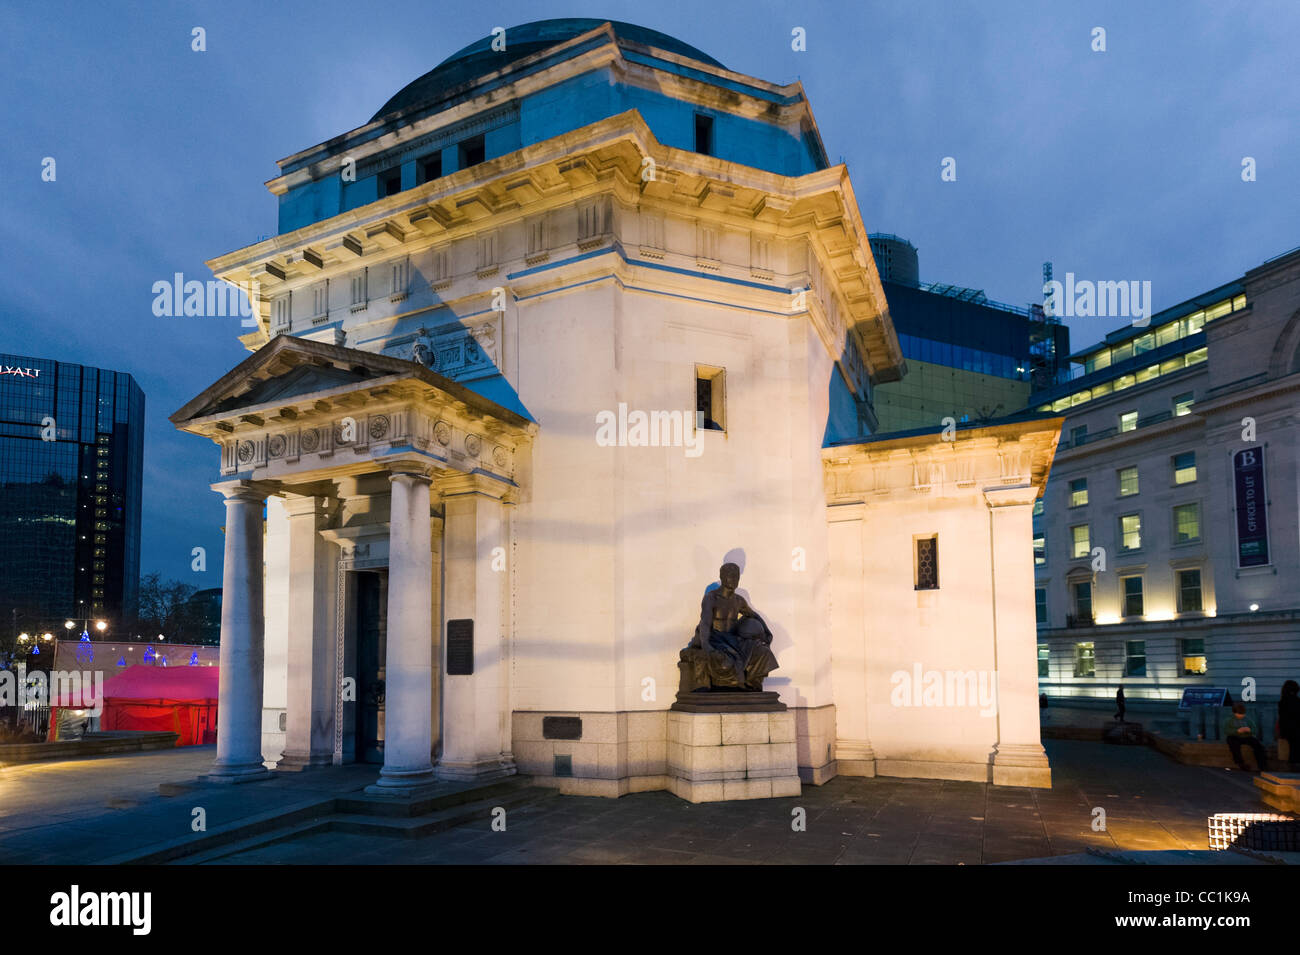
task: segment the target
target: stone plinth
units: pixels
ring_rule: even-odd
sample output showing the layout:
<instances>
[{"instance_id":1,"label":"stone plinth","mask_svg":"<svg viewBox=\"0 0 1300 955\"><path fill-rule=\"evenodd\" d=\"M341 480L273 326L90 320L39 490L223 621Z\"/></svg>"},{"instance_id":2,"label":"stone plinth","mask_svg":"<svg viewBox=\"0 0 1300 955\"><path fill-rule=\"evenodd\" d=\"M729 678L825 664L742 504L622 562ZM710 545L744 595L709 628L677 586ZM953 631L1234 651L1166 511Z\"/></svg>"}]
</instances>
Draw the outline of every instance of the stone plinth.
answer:
<instances>
[{"instance_id":1,"label":"stone plinth","mask_svg":"<svg viewBox=\"0 0 1300 955\"><path fill-rule=\"evenodd\" d=\"M1254 779L1254 784L1260 791L1261 798L1268 805L1283 812L1300 813L1300 773L1280 772L1263 772Z\"/></svg>"},{"instance_id":2,"label":"stone plinth","mask_svg":"<svg viewBox=\"0 0 1300 955\"><path fill-rule=\"evenodd\" d=\"M669 788L674 794L693 803L792 796L800 795L794 713L788 711L711 713L670 711L667 715L667 764Z\"/></svg>"}]
</instances>

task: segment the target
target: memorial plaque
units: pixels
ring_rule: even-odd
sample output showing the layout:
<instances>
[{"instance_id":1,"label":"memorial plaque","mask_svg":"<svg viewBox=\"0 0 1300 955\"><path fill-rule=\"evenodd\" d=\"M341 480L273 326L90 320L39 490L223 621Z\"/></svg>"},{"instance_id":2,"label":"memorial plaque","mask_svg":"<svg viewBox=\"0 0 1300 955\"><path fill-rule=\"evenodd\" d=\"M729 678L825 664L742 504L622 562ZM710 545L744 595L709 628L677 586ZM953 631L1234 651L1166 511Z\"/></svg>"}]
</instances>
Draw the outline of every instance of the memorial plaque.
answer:
<instances>
[{"instance_id":1,"label":"memorial plaque","mask_svg":"<svg viewBox=\"0 0 1300 955\"><path fill-rule=\"evenodd\" d=\"M472 675L474 671L473 626L473 619L454 619L447 622L447 675Z\"/></svg>"},{"instance_id":2,"label":"memorial plaque","mask_svg":"<svg viewBox=\"0 0 1300 955\"><path fill-rule=\"evenodd\" d=\"M554 716L548 716L543 718L543 739L568 740L579 740L582 736L582 717Z\"/></svg>"}]
</instances>

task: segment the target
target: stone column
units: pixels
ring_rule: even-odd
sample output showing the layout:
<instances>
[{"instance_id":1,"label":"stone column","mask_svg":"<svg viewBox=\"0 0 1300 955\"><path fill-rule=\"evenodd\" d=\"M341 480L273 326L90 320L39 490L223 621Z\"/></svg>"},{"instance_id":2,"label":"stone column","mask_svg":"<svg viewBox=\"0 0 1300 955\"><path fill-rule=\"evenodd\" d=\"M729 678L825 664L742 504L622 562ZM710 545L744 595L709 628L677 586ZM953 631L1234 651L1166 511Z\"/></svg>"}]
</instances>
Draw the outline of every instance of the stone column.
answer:
<instances>
[{"instance_id":1,"label":"stone column","mask_svg":"<svg viewBox=\"0 0 1300 955\"><path fill-rule=\"evenodd\" d=\"M831 681L835 710L836 737L834 751L836 763L832 771L845 775L872 777L876 775L876 759L870 740L867 655L864 549L864 503L852 503L827 507L832 625Z\"/></svg>"},{"instance_id":2,"label":"stone column","mask_svg":"<svg viewBox=\"0 0 1300 955\"><path fill-rule=\"evenodd\" d=\"M226 514L221 625L217 747L217 757L205 780L212 782L242 782L269 777L261 751L261 733L264 669L263 542L266 489L249 481L233 481L212 486L225 496Z\"/></svg>"},{"instance_id":3,"label":"stone column","mask_svg":"<svg viewBox=\"0 0 1300 955\"><path fill-rule=\"evenodd\" d=\"M442 752L436 772L441 780L483 780L514 774L515 766L511 753L507 666L507 652L502 643L508 622L508 559L504 487L478 475L460 475L440 485L444 506L444 564L445 568L444 621L470 620L473 628L473 674L452 674L443 670L443 705ZM445 631L442 641L445 667L448 641Z\"/></svg>"},{"instance_id":4,"label":"stone column","mask_svg":"<svg viewBox=\"0 0 1300 955\"><path fill-rule=\"evenodd\" d=\"M1051 788L1051 770L1040 740L1040 716L1038 703L1037 642L1032 554L1032 506L1038 491L1033 485L988 489L983 493L990 512L990 551L992 575L997 701L998 740L992 754L992 782L997 785Z\"/></svg>"},{"instance_id":5,"label":"stone column","mask_svg":"<svg viewBox=\"0 0 1300 955\"><path fill-rule=\"evenodd\" d=\"M398 464L390 478L391 486L387 632L385 667L385 722L384 763L379 780L366 792L402 795L433 781L431 720L432 686L431 546L430 475L418 464L405 471Z\"/></svg>"},{"instance_id":6,"label":"stone column","mask_svg":"<svg viewBox=\"0 0 1300 955\"><path fill-rule=\"evenodd\" d=\"M336 560L333 547L319 535L326 519L327 498L291 495L283 504L289 521L288 648L287 712L285 750L276 768L283 771L299 771L333 764L335 683L335 633L330 612L334 597Z\"/></svg>"}]
</instances>

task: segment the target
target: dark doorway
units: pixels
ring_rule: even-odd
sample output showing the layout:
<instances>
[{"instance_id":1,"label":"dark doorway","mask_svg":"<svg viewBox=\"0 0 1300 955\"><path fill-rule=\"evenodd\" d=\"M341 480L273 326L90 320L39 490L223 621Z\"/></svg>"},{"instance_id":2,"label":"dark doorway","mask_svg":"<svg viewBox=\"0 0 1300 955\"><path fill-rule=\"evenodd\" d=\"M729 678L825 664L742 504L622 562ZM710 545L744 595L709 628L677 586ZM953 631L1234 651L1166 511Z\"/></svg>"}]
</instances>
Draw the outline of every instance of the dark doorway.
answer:
<instances>
[{"instance_id":1,"label":"dark doorway","mask_svg":"<svg viewBox=\"0 0 1300 955\"><path fill-rule=\"evenodd\" d=\"M357 694L356 757L357 762L383 764L385 730L386 582L386 572L362 572L357 574L356 598L357 672Z\"/></svg>"}]
</instances>

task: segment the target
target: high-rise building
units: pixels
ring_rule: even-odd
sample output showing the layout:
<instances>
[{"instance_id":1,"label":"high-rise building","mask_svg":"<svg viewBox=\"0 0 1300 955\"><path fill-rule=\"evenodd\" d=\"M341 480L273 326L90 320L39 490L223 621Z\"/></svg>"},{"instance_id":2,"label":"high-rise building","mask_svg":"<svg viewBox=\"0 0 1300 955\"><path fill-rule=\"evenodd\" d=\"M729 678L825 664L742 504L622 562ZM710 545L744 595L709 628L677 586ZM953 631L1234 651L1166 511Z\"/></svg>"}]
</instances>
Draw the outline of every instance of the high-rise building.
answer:
<instances>
[{"instance_id":1,"label":"high-rise building","mask_svg":"<svg viewBox=\"0 0 1300 955\"><path fill-rule=\"evenodd\" d=\"M144 409L144 394L130 374L46 359L0 353L0 625L21 631L62 633L65 619L100 618L112 622L134 615L138 593Z\"/></svg>"},{"instance_id":2,"label":"high-rise building","mask_svg":"<svg viewBox=\"0 0 1300 955\"><path fill-rule=\"evenodd\" d=\"M874 409L882 432L943 427L945 417L960 423L981 423L1012 415L1024 409L1032 392L1050 387L1062 380L1069 348L1069 328L1044 316L1041 306L1019 307L989 300L983 290L919 281L918 251L909 241L890 234L872 234L869 240L908 369L902 380L879 384L874 391Z\"/></svg>"}]
</instances>

